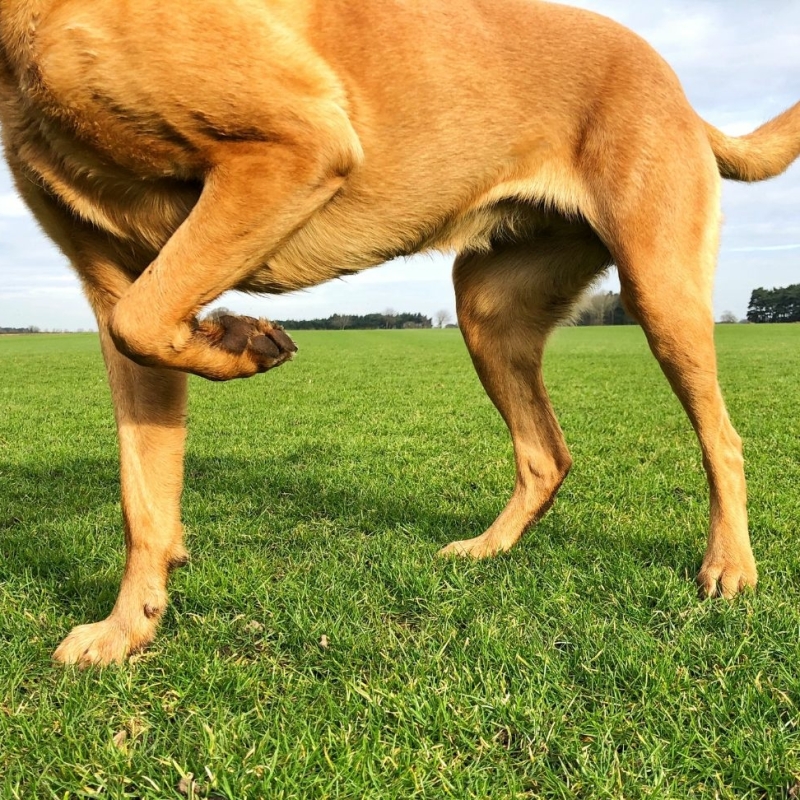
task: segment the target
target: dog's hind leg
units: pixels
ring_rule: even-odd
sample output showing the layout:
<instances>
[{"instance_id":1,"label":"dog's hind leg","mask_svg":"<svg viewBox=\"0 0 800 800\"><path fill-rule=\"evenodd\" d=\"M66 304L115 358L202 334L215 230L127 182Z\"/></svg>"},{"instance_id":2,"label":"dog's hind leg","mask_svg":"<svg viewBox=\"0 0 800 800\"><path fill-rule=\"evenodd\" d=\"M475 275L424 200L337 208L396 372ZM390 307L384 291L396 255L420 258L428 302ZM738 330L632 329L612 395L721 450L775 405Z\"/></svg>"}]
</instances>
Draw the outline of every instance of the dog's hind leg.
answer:
<instances>
[{"instance_id":1,"label":"dog's hind leg","mask_svg":"<svg viewBox=\"0 0 800 800\"><path fill-rule=\"evenodd\" d=\"M718 384L712 301L713 282L719 235L719 177L709 151L703 158L692 152L673 155L670 165L674 172L654 170L644 192L635 203L621 203L610 236L620 275L623 303L644 329L653 352L692 423L702 449L703 461L710 489L710 525L708 546L697 581L702 595L731 597L747 586L756 586L757 571L749 539L741 439L731 424Z\"/></svg>"},{"instance_id":2,"label":"dog's hind leg","mask_svg":"<svg viewBox=\"0 0 800 800\"><path fill-rule=\"evenodd\" d=\"M513 441L516 465L516 484L510 501L490 529L472 540L453 542L441 551L444 555L468 555L481 558L511 549L527 529L549 509L572 463L564 438L547 395L542 376L542 356L547 337L555 325L567 315L582 291L609 263L609 253L587 226L565 224L560 231L540 234L533 243L458 257L453 271L459 322L474 365L484 387L508 425Z\"/></svg>"}]
</instances>

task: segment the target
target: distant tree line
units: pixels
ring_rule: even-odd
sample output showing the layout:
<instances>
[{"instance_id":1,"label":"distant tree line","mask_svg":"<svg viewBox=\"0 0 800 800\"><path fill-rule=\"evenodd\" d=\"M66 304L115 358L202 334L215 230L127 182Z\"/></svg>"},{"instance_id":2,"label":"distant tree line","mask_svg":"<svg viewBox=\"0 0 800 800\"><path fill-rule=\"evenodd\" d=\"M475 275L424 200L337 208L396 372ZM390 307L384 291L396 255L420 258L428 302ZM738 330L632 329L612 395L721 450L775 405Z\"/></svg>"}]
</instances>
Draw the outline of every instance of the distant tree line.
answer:
<instances>
[{"instance_id":1,"label":"distant tree line","mask_svg":"<svg viewBox=\"0 0 800 800\"><path fill-rule=\"evenodd\" d=\"M390 329L433 328L432 318L420 314L404 313L397 313L389 309L383 313L375 313L364 315L351 315L335 314L324 319L296 320L275 320L279 324L289 330L345 330Z\"/></svg>"},{"instance_id":2,"label":"distant tree line","mask_svg":"<svg viewBox=\"0 0 800 800\"><path fill-rule=\"evenodd\" d=\"M41 332L40 328L33 326L29 326L24 328L0 327L0 334L32 334Z\"/></svg>"},{"instance_id":3,"label":"distant tree line","mask_svg":"<svg viewBox=\"0 0 800 800\"><path fill-rule=\"evenodd\" d=\"M597 292L586 296L578 305L571 318L571 323L580 326L613 325L635 325L636 321L629 317L622 305L619 293L610 292Z\"/></svg>"},{"instance_id":4,"label":"distant tree line","mask_svg":"<svg viewBox=\"0 0 800 800\"><path fill-rule=\"evenodd\" d=\"M747 321L754 323L767 323L800 322L800 283L788 286L774 289L757 288L752 292L747 314Z\"/></svg>"}]
</instances>

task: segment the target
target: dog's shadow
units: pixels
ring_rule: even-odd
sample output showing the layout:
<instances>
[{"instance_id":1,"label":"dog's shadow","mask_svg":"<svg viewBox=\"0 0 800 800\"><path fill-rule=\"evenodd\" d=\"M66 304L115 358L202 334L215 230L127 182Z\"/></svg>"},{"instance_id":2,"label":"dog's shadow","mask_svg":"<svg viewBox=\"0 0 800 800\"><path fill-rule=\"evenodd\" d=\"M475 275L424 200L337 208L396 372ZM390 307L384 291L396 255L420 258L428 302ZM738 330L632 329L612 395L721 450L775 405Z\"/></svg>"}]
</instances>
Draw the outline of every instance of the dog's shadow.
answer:
<instances>
[{"instance_id":1,"label":"dog's shadow","mask_svg":"<svg viewBox=\"0 0 800 800\"><path fill-rule=\"evenodd\" d=\"M124 550L117 460L86 457L59 463L3 466L5 486L0 510L0 581L24 574L51 585L56 596L70 605L92 597L100 605L113 603L119 584L119 561ZM291 463L266 458L256 461L226 454L220 457L188 456L186 462L186 490L183 503L184 516L194 536L202 541L204 520L233 529L240 525L241 512L236 510L236 499L244 497L263 511L280 502L283 519L324 519L348 528L393 528L400 525L414 528L423 537L440 546L463 534L466 526L477 533L492 522L491 511L478 517L437 508L434 497L424 504L369 484L323 481L306 471L291 470ZM206 508L216 498L222 498L221 510ZM281 538L281 549L292 548L292 537ZM297 541L298 552L305 546Z\"/></svg>"},{"instance_id":2,"label":"dog's shadow","mask_svg":"<svg viewBox=\"0 0 800 800\"><path fill-rule=\"evenodd\" d=\"M118 591L123 543L117 460L85 457L58 464L3 467L8 488L0 506L0 581L24 574L48 584L59 605L110 609ZM195 510L193 503L208 504L208 499L248 497L267 510L271 503L281 503L284 519L324 519L346 529L412 529L417 537L431 542L431 559L437 549L452 540L477 535L492 523L506 497L489 498L474 487L482 499L474 504L438 503L434 489L427 498L390 490L379 482L322 481L307 471L291 469L291 463L266 457L257 462L228 454L218 457L188 455L186 463L187 489L183 516L200 521L191 531L201 541L203 518L209 512ZM624 537L626 541L599 543L593 531L576 530L550 511L523 545L528 554L526 561L537 560L537 550L586 542L586 548L603 547L602 560L611 559L620 546L643 563L657 563L681 575L694 573L700 560L687 549L668 546L654 533L652 537ZM242 515L234 507L213 512L214 523L235 530ZM281 536L280 548L290 556L292 546L303 551L305 543ZM336 454L326 453L324 459L336 463ZM582 502L578 496L565 501Z\"/></svg>"}]
</instances>

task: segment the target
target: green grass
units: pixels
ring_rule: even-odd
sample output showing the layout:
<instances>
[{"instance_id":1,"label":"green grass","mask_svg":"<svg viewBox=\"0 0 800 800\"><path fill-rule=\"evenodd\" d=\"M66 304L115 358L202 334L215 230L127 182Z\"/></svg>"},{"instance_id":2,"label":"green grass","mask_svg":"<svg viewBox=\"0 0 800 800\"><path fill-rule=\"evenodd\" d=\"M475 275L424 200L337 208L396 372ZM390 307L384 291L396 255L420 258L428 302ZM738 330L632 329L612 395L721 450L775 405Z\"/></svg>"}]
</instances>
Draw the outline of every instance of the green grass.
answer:
<instances>
[{"instance_id":1,"label":"green grass","mask_svg":"<svg viewBox=\"0 0 800 800\"><path fill-rule=\"evenodd\" d=\"M702 556L708 516L698 445L637 329L567 329L555 335L546 366L547 377L576 465L551 513L508 555L483 563L442 562L433 555L446 542L480 533L502 508L513 483L511 448L503 424L484 394L456 331L300 333L298 360L265 377L218 386L193 380L184 513L193 562L172 577L170 610L154 647L121 668L82 672L51 665L48 656L72 625L103 618L113 603L123 560L114 430L98 343L93 336L0 337L0 797L170 798L185 774L194 773L199 798L787 798L800 790L800 326L730 326L718 328L721 376L732 417L745 442L754 547L761 571L759 591L732 602L698 602L692 581Z\"/></svg>"}]
</instances>

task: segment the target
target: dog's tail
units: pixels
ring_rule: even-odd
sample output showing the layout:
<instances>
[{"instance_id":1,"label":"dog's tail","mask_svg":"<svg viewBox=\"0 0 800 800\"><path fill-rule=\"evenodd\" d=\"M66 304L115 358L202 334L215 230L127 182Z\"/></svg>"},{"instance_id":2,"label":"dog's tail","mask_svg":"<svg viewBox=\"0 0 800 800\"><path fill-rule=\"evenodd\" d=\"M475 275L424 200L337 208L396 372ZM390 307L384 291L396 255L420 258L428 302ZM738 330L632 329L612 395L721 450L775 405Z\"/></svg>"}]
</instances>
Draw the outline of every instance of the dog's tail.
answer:
<instances>
[{"instance_id":1,"label":"dog's tail","mask_svg":"<svg viewBox=\"0 0 800 800\"><path fill-rule=\"evenodd\" d=\"M706 122L706 131L719 168L720 173L723 178L749 182L759 181L774 177L784 172L800 154L800 102L751 133L741 137L729 137Z\"/></svg>"}]
</instances>

